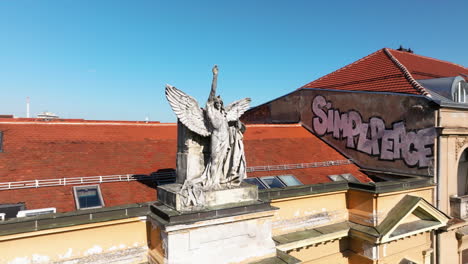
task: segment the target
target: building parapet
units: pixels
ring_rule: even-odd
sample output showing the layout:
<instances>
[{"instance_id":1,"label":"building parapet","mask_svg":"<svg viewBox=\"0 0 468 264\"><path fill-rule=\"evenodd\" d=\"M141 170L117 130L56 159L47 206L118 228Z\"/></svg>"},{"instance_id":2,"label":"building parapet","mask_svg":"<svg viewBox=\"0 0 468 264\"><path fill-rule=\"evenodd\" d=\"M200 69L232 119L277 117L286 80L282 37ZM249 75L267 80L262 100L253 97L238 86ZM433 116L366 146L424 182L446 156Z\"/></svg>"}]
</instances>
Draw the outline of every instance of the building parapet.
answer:
<instances>
[{"instance_id":1,"label":"building parapet","mask_svg":"<svg viewBox=\"0 0 468 264\"><path fill-rule=\"evenodd\" d=\"M152 202L141 203L118 206L84 210L62 213L58 213L20 218L16 218L0 222L0 236L4 236L21 233L31 232L44 230L86 224L117 220L135 217L145 216L148 214L149 206Z\"/></svg>"},{"instance_id":2,"label":"building parapet","mask_svg":"<svg viewBox=\"0 0 468 264\"><path fill-rule=\"evenodd\" d=\"M149 202L119 206L98 208L63 213L59 213L12 219L4 221L0 221L0 236L44 230L56 228L109 221L144 216L146 217L150 212L149 207L154 201ZM383 193L433 186L432 180L424 178L411 178L399 181L381 182L371 184L367 183L354 183L343 181L331 182L325 183L259 190L259 200L268 201L278 199L341 191L345 191L351 189L377 193Z\"/></svg>"},{"instance_id":3,"label":"building parapet","mask_svg":"<svg viewBox=\"0 0 468 264\"><path fill-rule=\"evenodd\" d=\"M399 191L406 190L414 189L424 187L434 186L434 182L433 182L432 178L426 177L411 177L411 178L395 180L394 181L363 183L357 183L349 182L349 188L377 193L383 193Z\"/></svg>"},{"instance_id":4,"label":"building parapet","mask_svg":"<svg viewBox=\"0 0 468 264\"><path fill-rule=\"evenodd\" d=\"M351 189L375 193L384 193L407 190L425 187L434 186L434 184L431 178L423 177L414 177L401 180L382 182L360 183L341 181L323 183L297 186L282 188L275 188L259 190L259 198L263 200L271 200L299 196L346 190Z\"/></svg>"}]
</instances>

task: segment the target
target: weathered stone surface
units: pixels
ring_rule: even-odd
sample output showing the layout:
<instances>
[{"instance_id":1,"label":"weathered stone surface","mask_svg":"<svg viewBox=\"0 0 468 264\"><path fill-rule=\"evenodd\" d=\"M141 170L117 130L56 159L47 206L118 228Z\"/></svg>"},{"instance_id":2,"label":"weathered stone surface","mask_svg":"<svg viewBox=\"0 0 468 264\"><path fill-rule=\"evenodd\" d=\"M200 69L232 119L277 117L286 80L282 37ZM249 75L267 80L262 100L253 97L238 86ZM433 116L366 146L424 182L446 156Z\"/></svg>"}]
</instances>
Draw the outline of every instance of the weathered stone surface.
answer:
<instances>
[{"instance_id":1,"label":"weathered stone surface","mask_svg":"<svg viewBox=\"0 0 468 264\"><path fill-rule=\"evenodd\" d=\"M220 217L212 219L203 219L190 223L184 223L172 225L164 221L160 221L157 217L149 217L152 229L159 233L160 244L163 247L161 251L150 251L149 256L150 263L195 263L199 262L208 263L237 263L254 261L265 258L274 256L276 251L275 245L271 237L271 221L274 214L274 208L270 210L257 212L251 212L234 216Z\"/></svg>"},{"instance_id":2,"label":"weathered stone surface","mask_svg":"<svg viewBox=\"0 0 468 264\"><path fill-rule=\"evenodd\" d=\"M209 147L210 145L209 138L200 136L189 130L186 126L179 122L178 121L177 130L178 131L177 138L177 169L176 171L177 175L176 182L182 184L187 180L190 181L194 180L202 174L205 168L205 164L209 157Z\"/></svg>"},{"instance_id":3,"label":"weathered stone surface","mask_svg":"<svg viewBox=\"0 0 468 264\"><path fill-rule=\"evenodd\" d=\"M467 219L468 217L468 195L464 195L466 196L451 196L450 198L450 202L451 216L456 217L462 219Z\"/></svg>"},{"instance_id":4,"label":"weathered stone surface","mask_svg":"<svg viewBox=\"0 0 468 264\"><path fill-rule=\"evenodd\" d=\"M228 204L233 204L245 202L256 201L258 200L258 190L257 186L243 183L239 186L236 186L229 189L213 190L207 191L203 193L205 202L203 208L208 208ZM180 191L183 185L179 184L167 184L169 185L158 186L158 201L178 211L185 211L196 210L196 207L186 207L182 201L183 197Z\"/></svg>"},{"instance_id":5,"label":"weathered stone surface","mask_svg":"<svg viewBox=\"0 0 468 264\"><path fill-rule=\"evenodd\" d=\"M208 191L231 188L240 184L246 176L246 161L244 152L243 137L245 127L239 119L242 114L249 108L250 98L246 98L233 102L225 107L220 96L216 96L217 79L218 69L216 64L213 69L213 80L210 94L205 108L201 108L195 99L174 87L167 84L165 92L169 103L178 118L177 183L183 184L179 191L181 195L177 200L185 207L194 207L207 206L204 198L210 196L202 194Z\"/></svg>"}]
</instances>

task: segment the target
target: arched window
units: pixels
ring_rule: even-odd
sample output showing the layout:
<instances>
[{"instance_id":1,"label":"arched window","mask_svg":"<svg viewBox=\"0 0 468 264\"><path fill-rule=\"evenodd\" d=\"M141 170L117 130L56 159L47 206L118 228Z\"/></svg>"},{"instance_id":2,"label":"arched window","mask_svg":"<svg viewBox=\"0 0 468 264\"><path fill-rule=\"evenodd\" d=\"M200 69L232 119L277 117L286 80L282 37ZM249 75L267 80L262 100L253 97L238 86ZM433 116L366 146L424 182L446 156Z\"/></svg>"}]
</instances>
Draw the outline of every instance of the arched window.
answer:
<instances>
[{"instance_id":1,"label":"arched window","mask_svg":"<svg viewBox=\"0 0 468 264\"><path fill-rule=\"evenodd\" d=\"M453 99L455 102L462 103L468 103L468 86L466 82L466 81L463 80L458 82L453 95Z\"/></svg>"},{"instance_id":2,"label":"arched window","mask_svg":"<svg viewBox=\"0 0 468 264\"><path fill-rule=\"evenodd\" d=\"M468 148L463 151L463 152L459 160L458 165L458 196L461 196L468 195Z\"/></svg>"}]
</instances>

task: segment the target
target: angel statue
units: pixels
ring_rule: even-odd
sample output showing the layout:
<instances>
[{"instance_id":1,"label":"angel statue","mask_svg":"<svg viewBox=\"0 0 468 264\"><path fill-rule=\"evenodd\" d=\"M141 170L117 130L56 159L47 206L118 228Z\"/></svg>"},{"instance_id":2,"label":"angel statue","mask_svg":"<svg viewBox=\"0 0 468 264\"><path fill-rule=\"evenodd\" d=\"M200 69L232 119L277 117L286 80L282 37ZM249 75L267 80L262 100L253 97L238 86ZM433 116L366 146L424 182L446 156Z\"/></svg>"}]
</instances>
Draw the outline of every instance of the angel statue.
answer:
<instances>
[{"instance_id":1,"label":"angel statue","mask_svg":"<svg viewBox=\"0 0 468 264\"><path fill-rule=\"evenodd\" d=\"M203 192L208 190L228 188L239 185L246 176L246 162L244 153L243 134L245 130L245 126L239 119L242 114L249 108L250 98L245 98L234 102L225 107L220 96L216 96L217 81L218 69L216 65L212 68L213 78L211 89L205 108L200 108L196 100L192 97L172 86L166 84L166 96L173 110L181 123L193 132L203 137L209 137L210 144L209 159L205 164L204 172L199 176L193 179L186 179L180 192L186 199L186 204L196 206L203 203Z\"/></svg>"}]
</instances>

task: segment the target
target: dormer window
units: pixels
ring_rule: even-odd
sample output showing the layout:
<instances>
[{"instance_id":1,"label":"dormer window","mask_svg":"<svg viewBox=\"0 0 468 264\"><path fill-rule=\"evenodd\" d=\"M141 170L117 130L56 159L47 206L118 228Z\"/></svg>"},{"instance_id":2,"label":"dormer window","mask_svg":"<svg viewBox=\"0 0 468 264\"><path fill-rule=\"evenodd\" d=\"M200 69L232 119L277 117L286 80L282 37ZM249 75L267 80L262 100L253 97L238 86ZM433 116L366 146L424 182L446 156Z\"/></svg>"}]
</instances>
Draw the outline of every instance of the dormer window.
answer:
<instances>
[{"instance_id":1,"label":"dormer window","mask_svg":"<svg viewBox=\"0 0 468 264\"><path fill-rule=\"evenodd\" d=\"M468 103L468 86L466 82L467 81L461 80L458 82L453 95L453 99L455 102L462 103Z\"/></svg>"}]
</instances>

